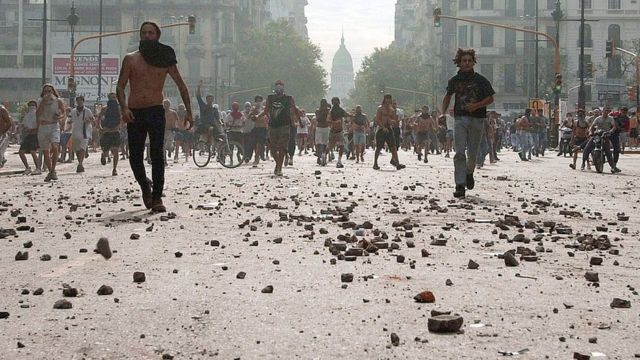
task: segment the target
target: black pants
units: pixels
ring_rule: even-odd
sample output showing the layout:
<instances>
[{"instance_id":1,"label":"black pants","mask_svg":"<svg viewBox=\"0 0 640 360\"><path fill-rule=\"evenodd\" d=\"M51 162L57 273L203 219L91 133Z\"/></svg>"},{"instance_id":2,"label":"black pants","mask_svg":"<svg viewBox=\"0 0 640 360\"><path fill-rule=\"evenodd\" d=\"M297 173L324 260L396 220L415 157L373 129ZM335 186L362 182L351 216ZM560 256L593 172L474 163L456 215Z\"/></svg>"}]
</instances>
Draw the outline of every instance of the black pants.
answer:
<instances>
[{"instance_id":1,"label":"black pants","mask_svg":"<svg viewBox=\"0 0 640 360\"><path fill-rule=\"evenodd\" d=\"M399 127L393 127L392 130L393 130L393 134L396 147L399 149L401 142L401 131Z\"/></svg>"},{"instance_id":2,"label":"black pants","mask_svg":"<svg viewBox=\"0 0 640 360\"><path fill-rule=\"evenodd\" d=\"M619 157L621 150L620 133L618 132L614 132L613 134L612 132L610 139L613 150L613 163L617 165L619 158Z\"/></svg>"},{"instance_id":3,"label":"black pants","mask_svg":"<svg viewBox=\"0 0 640 360\"><path fill-rule=\"evenodd\" d=\"M297 131L297 127L291 125L290 129L290 133L288 147L288 154L292 159L295 153L296 143Z\"/></svg>"},{"instance_id":4,"label":"black pants","mask_svg":"<svg viewBox=\"0 0 640 360\"><path fill-rule=\"evenodd\" d=\"M251 132L245 133L244 134L243 143L245 154L245 160L249 160L252 158L254 150L256 145L255 135L252 130Z\"/></svg>"},{"instance_id":5,"label":"black pants","mask_svg":"<svg viewBox=\"0 0 640 360\"><path fill-rule=\"evenodd\" d=\"M162 105L139 109L131 109L134 117L134 121L127 124L129 151L129 160L135 179L142 188L146 188L147 184L147 178L144 163L145 140L148 134L150 142L150 156L152 164L152 176L153 186L152 197L155 199L160 199L162 195L164 184L164 155L163 150L164 144L165 122L165 112Z\"/></svg>"}]
</instances>

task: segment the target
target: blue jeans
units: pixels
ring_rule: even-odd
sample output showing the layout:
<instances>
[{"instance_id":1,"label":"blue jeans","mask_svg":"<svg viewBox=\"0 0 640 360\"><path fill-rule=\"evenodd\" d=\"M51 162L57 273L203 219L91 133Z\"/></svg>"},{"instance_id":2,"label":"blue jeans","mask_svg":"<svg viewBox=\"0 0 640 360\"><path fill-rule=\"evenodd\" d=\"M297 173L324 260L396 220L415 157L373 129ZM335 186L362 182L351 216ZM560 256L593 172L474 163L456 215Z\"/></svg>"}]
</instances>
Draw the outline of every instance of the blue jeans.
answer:
<instances>
[{"instance_id":1,"label":"blue jeans","mask_svg":"<svg viewBox=\"0 0 640 360\"><path fill-rule=\"evenodd\" d=\"M487 139L486 129L483 129L480 141L480 145L476 161L477 164L484 165L489 150L488 137Z\"/></svg>"},{"instance_id":2,"label":"blue jeans","mask_svg":"<svg viewBox=\"0 0 640 360\"><path fill-rule=\"evenodd\" d=\"M517 130L519 148L521 156L522 157L526 157L528 152L530 151L530 137L528 132L523 130Z\"/></svg>"},{"instance_id":3,"label":"blue jeans","mask_svg":"<svg viewBox=\"0 0 640 360\"><path fill-rule=\"evenodd\" d=\"M454 176L456 185L466 185L466 174L473 174L476 166L476 161L480 145L482 135L484 131L485 118L476 118L465 116L455 116L454 135L454 146L456 153L454 157Z\"/></svg>"}]
</instances>

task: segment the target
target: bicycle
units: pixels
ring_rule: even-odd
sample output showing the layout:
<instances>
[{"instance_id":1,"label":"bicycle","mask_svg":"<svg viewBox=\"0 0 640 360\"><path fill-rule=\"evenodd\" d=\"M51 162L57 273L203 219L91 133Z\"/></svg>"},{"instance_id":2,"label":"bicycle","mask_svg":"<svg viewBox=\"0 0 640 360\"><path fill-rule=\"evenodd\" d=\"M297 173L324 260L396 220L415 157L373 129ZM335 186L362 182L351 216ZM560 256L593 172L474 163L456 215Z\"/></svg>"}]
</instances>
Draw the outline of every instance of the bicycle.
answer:
<instances>
[{"instance_id":1,"label":"bicycle","mask_svg":"<svg viewBox=\"0 0 640 360\"><path fill-rule=\"evenodd\" d=\"M245 154L243 145L235 140L229 140L228 132L230 131L226 130L223 133L214 138L213 145L207 140L203 140L201 136L195 143L192 150L193 160L196 166L201 168L207 166L211 160L211 158L215 156L217 161L225 168L235 168L243 164L245 160Z\"/></svg>"}]
</instances>

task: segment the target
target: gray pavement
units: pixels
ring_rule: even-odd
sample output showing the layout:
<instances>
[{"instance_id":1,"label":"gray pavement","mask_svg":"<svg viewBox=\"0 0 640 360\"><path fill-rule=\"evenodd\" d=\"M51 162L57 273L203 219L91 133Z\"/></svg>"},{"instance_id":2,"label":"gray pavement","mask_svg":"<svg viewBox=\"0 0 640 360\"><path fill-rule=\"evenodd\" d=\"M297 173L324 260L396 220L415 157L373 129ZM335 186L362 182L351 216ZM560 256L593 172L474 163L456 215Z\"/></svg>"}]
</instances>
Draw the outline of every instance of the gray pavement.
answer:
<instances>
[{"instance_id":1,"label":"gray pavement","mask_svg":"<svg viewBox=\"0 0 640 360\"><path fill-rule=\"evenodd\" d=\"M110 166L99 166L99 154L90 154L84 174L75 174L75 165L60 164L57 182L45 184L42 176L1 176L0 228L24 230L0 239L0 312L8 312L8 318L0 320L0 359L194 359L209 358L232 359L500 359L499 351L529 350L515 359L570 359L576 351L596 359L630 359L640 353L639 301L640 218L637 213L640 156L622 154L619 166L624 173L616 175L569 170L567 159L550 154L523 165L512 152L502 151L502 161L476 172L476 188L462 201L452 199L453 160L431 155L429 164L420 163L408 153L400 152L407 169L397 172L389 165L390 155L381 156L382 171L371 170L373 152L367 151L365 165L346 160L344 169L316 166L313 156L295 157L295 166L284 168L284 178L273 178L273 161L256 168L225 169L216 163L200 170L190 163L169 164L164 201L171 214L151 215L142 208L138 190L126 161L121 162L119 176L112 178ZM451 311L465 318L459 334L431 334L426 326L432 310ZM341 236L348 248L378 241L397 248L348 259L338 252ZM113 255L108 261L92 251L101 235L108 237ZM498 255L518 248L519 267L507 267ZM416 303L412 297L425 290L433 291L435 303ZM8 151L9 164L1 171L20 170L19 159ZM631 308L610 308L613 297L630 301ZM63 298L72 302L73 309L52 309L55 302ZM584 277L586 270L599 272L599 283L588 282ZM102 284L113 287L113 295L100 296L96 293ZM65 285L79 290L78 297L62 297ZM357 236L353 226L367 221L373 225ZM520 253L534 250L538 261L525 261ZM145 272L146 282L133 283L133 272ZM29 251L28 261L15 261L17 251ZM353 273L353 283L341 283L342 273ZM603 250L590 250L591 239L592 234ZM602 266L589 265L592 257L603 258ZM391 345L390 333L399 335L399 346ZM467 269L469 259L479 263L479 270ZM446 239L446 246L432 245L434 239ZM270 284L274 293L261 293Z\"/></svg>"}]
</instances>

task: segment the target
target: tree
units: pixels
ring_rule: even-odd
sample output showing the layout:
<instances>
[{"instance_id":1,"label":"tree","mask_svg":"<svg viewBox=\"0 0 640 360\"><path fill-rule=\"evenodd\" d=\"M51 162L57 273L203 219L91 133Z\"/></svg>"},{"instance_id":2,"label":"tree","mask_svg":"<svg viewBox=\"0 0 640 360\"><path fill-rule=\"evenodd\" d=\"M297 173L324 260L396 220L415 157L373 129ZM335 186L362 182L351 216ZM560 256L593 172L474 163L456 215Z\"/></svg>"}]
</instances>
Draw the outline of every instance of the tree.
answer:
<instances>
[{"instance_id":1,"label":"tree","mask_svg":"<svg viewBox=\"0 0 640 360\"><path fill-rule=\"evenodd\" d=\"M284 20L268 24L264 29L253 29L243 35L239 45L236 67L237 81L242 89L248 89L272 86L277 79L285 80L286 92L295 97L298 105L308 110L313 109L325 93L327 88L326 77L326 71L319 65L321 58L321 49L295 32L294 28Z\"/></svg>"},{"instance_id":2,"label":"tree","mask_svg":"<svg viewBox=\"0 0 640 360\"><path fill-rule=\"evenodd\" d=\"M351 99L350 103L362 105L369 114L373 114L380 103L385 93L392 94L404 110L413 112L414 106L418 108L426 104L432 104L433 100L432 93L434 85L430 68L420 64L419 59L412 54L404 52L394 46L385 48L376 48L374 53L364 59L360 71L356 74L355 87L350 95ZM390 87L404 89L431 94L428 95L397 90L387 89Z\"/></svg>"}]
</instances>

